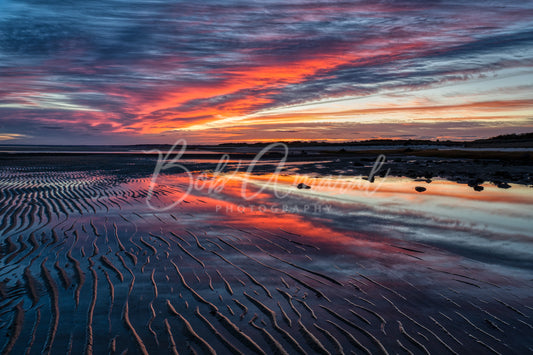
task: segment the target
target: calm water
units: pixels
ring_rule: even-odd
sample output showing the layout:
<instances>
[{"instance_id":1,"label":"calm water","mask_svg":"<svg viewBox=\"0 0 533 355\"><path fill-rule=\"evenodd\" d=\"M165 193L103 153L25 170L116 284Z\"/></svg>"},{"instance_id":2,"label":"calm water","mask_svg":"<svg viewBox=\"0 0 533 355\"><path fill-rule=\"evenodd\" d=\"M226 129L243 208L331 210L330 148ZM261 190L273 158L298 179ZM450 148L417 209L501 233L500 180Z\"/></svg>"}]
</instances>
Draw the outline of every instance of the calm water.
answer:
<instances>
[{"instance_id":1,"label":"calm water","mask_svg":"<svg viewBox=\"0 0 533 355\"><path fill-rule=\"evenodd\" d=\"M467 185L443 180L435 180L429 183L398 177L377 178L373 184L358 177L319 177L283 174L248 175L239 173L196 182L192 194L203 197L214 213L230 212L227 217L232 218L231 214L240 206L244 213L278 214L283 211L328 223L333 227L357 231L371 231L402 240L419 242L442 247L465 256L491 263L526 268L533 268L533 188L521 185L513 185L508 189L501 189L491 184L482 185L485 189L479 193ZM186 186L187 180L179 176L171 176L165 183ZM311 189L296 189L299 182L305 182ZM420 194L414 189L419 185L428 189ZM209 191L210 187L222 188L221 192ZM262 192L251 199L257 188ZM228 203L234 204L232 208L226 207ZM242 185L244 180L246 184L243 192Z\"/></svg>"}]
</instances>

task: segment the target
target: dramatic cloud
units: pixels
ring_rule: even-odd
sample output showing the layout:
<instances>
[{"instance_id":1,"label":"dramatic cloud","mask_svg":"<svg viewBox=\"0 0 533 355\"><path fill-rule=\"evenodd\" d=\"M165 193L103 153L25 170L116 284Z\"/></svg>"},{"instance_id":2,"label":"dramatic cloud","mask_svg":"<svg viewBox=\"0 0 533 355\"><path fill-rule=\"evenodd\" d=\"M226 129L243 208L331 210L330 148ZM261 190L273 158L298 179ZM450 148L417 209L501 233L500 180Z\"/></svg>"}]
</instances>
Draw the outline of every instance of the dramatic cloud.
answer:
<instances>
[{"instance_id":1,"label":"dramatic cloud","mask_svg":"<svg viewBox=\"0 0 533 355\"><path fill-rule=\"evenodd\" d=\"M348 140L375 137L427 137L470 138L533 130L533 30L533 1L515 3L473 0L469 2L385 1L296 1L289 4L280 0L262 1L186 1L174 3L159 1L8 1L0 3L0 140L19 143L58 143L69 144L159 142L168 143L181 136L198 143L287 139Z\"/></svg>"}]
</instances>

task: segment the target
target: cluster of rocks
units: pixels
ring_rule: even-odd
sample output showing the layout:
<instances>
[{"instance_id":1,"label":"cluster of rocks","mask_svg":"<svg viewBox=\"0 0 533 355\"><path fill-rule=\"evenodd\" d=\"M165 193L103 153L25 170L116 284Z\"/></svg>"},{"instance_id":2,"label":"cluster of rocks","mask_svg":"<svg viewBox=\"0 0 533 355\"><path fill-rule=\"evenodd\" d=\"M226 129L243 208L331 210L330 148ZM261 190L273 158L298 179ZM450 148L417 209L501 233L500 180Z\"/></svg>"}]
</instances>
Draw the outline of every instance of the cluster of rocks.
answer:
<instances>
[{"instance_id":1,"label":"cluster of rocks","mask_svg":"<svg viewBox=\"0 0 533 355\"><path fill-rule=\"evenodd\" d=\"M435 178L440 178L468 185L474 190L480 192L484 190L483 184L491 183L499 188L508 189L513 184L527 185L533 188L533 168L531 162L526 161L510 162L498 160L458 159L447 159L428 157L417 157L404 155L388 157L382 167L376 172L375 177L384 177L390 168L389 176L405 176L417 181L429 183ZM363 157L358 158L353 157L339 157L329 162L311 163L299 166L299 173L317 173L321 175L361 175L370 182L374 182L374 176L368 176L377 158ZM300 189L305 188L301 185Z\"/></svg>"}]
</instances>

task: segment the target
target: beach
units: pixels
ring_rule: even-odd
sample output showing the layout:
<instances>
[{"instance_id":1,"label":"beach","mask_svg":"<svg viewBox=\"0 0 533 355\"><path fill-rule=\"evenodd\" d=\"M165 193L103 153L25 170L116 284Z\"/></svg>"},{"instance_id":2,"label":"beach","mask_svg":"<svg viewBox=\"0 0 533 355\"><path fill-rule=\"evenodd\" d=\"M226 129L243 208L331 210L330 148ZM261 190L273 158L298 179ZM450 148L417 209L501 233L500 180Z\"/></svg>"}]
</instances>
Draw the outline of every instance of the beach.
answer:
<instances>
[{"instance_id":1,"label":"beach","mask_svg":"<svg viewBox=\"0 0 533 355\"><path fill-rule=\"evenodd\" d=\"M235 173L236 160L218 172L216 160L191 159L183 163L190 175L173 168L153 178L157 160L152 155L52 154L2 156L1 181L0 237L1 348L3 353L221 353L265 354L364 353L527 353L532 351L531 330L533 326L531 209L533 194L529 186L508 180L511 188L501 188L490 182L479 182L484 191L476 191L466 182L460 183L435 176L421 180L391 170L387 176L369 179L372 160L355 168L342 158L291 159L274 180L275 156L246 173L251 161L244 161L240 172ZM403 157L407 170L413 158ZM414 190L418 185L427 189L421 193ZM296 187L303 180L309 188Z\"/></svg>"}]
</instances>

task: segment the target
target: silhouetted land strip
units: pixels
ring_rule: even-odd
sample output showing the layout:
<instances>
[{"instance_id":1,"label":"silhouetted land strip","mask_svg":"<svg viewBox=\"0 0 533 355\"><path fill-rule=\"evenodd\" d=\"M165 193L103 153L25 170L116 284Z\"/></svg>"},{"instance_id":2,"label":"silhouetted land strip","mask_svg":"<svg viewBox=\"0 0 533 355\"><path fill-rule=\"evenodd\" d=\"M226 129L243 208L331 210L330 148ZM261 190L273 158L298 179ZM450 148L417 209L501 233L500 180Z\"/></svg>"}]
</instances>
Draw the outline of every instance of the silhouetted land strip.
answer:
<instances>
[{"instance_id":1,"label":"silhouetted land strip","mask_svg":"<svg viewBox=\"0 0 533 355\"><path fill-rule=\"evenodd\" d=\"M424 140L374 140L358 142L333 143L313 142L287 142L289 149L288 163L298 163L299 173L315 173L321 175L368 175L376 158L381 154L386 155L386 162L375 176L384 176L389 168L389 175L428 179L438 177L468 184L474 188L484 182L491 182L498 186L506 187L508 183L533 184L531 170L533 163L533 152L527 147L533 147L533 133L518 135L508 135L469 142L443 142ZM147 152L154 149L164 151L170 149L171 145L94 146L25 146L5 145L0 147L0 165L25 167L31 171L46 171L57 168L69 171L75 171L81 169L94 169L104 171L120 172L131 177L143 178L152 175L158 158L157 152ZM267 143L253 144L232 143L215 146L189 146L180 161L191 171L214 170L223 155L227 154L231 162L226 168L225 172L233 172L237 167L237 161L250 162ZM283 155L279 148L264 154L261 160L265 164L254 167L254 173L268 173L273 171ZM40 164L35 165L37 157ZM242 166L239 171L246 170Z\"/></svg>"},{"instance_id":2,"label":"silhouetted land strip","mask_svg":"<svg viewBox=\"0 0 533 355\"><path fill-rule=\"evenodd\" d=\"M485 139L480 139L469 141L465 141L409 139L375 139L356 141L335 142L319 141L278 141L292 147L329 147L360 146L364 147L371 146L431 146L473 148L533 148L533 132L529 133L502 135ZM124 145L31 145L5 144L0 146L0 150L19 151L33 151L37 149L41 151L45 151L50 150L67 152L74 151L81 152L86 151L106 153L107 152L137 152L141 154L145 151L149 151L153 149L166 150L171 148L172 144L146 144ZM189 145L188 150L190 155L192 151L203 151L206 149L234 148L235 147L265 147L273 142L259 142L255 143L237 142L231 143L223 143L216 145Z\"/></svg>"}]
</instances>

